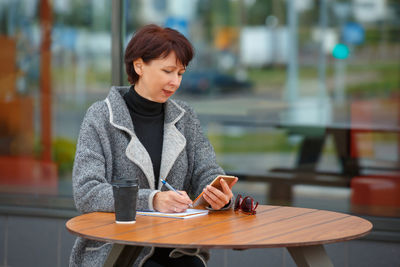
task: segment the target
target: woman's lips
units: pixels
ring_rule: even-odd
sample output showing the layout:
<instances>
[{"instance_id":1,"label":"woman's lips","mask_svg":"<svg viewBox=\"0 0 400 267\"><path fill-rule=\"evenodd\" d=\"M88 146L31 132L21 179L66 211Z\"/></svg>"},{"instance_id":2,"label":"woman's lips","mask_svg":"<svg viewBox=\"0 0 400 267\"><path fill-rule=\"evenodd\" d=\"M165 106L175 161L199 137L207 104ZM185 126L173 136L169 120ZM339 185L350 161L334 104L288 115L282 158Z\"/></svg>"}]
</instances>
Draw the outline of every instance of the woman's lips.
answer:
<instances>
[{"instance_id":1,"label":"woman's lips","mask_svg":"<svg viewBox=\"0 0 400 267\"><path fill-rule=\"evenodd\" d=\"M163 89L164 94L167 96L171 96L174 92L175 91L170 91Z\"/></svg>"}]
</instances>

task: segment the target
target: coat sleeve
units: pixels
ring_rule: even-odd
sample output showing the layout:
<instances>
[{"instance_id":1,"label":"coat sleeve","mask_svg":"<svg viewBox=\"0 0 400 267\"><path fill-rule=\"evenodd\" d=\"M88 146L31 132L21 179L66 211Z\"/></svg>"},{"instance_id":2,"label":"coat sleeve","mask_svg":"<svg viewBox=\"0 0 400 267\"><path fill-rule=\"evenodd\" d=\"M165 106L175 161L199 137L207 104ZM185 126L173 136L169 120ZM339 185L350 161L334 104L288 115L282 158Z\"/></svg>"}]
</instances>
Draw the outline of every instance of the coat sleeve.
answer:
<instances>
[{"instance_id":1,"label":"coat sleeve","mask_svg":"<svg viewBox=\"0 0 400 267\"><path fill-rule=\"evenodd\" d=\"M90 108L83 121L79 135L72 176L73 192L76 208L83 213L98 211L110 212L114 211L114 203L111 183L106 180L105 176L106 169L105 164L106 164L100 137L94 121L90 115Z\"/></svg>"}]
</instances>

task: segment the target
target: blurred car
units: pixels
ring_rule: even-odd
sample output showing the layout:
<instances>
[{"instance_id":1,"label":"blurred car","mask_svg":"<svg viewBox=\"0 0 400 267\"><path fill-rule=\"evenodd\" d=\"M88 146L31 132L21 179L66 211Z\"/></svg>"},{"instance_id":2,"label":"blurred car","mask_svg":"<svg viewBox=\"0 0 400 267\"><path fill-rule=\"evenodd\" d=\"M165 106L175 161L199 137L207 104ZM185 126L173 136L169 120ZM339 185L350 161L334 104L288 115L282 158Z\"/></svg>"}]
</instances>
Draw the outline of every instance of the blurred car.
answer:
<instances>
[{"instance_id":1,"label":"blurred car","mask_svg":"<svg viewBox=\"0 0 400 267\"><path fill-rule=\"evenodd\" d=\"M206 94L223 93L234 92L242 90L250 89L252 87L252 83L249 81L244 81L237 79L234 75L225 74L215 70L206 70L202 71L189 71L184 74L181 84L179 89L180 93L197 94Z\"/></svg>"}]
</instances>

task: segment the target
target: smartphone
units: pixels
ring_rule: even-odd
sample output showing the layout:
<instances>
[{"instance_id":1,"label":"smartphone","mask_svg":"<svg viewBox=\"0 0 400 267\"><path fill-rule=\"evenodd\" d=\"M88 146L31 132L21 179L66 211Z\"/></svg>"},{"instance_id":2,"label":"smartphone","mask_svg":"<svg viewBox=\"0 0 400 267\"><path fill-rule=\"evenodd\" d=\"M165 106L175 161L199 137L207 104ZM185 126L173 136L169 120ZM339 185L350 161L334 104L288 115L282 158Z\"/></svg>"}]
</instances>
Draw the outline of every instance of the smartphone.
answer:
<instances>
[{"instance_id":1,"label":"smartphone","mask_svg":"<svg viewBox=\"0 0 400 267\"><path fill-rule=\"evenodd\" d=\"M220 182L222 178L226 183L227 181L228 186L229 186L233 183L238 180L238 177L234 176L224 175L218 175L210 184L210 185L222 191L222 186ZM207 204L207 203L202 196L203 195L203 191L193 202L193 207L200 206L206 206Z\"/></svg>"}]
</instances>

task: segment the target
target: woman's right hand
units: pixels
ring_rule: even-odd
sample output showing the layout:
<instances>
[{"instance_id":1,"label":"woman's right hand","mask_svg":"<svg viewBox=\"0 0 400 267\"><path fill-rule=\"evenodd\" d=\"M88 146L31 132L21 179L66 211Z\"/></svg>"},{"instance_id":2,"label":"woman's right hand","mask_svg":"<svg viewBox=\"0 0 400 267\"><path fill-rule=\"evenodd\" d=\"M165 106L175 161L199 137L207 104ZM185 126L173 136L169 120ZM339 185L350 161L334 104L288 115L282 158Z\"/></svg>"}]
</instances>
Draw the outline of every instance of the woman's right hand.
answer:
<instances>
[{"instance_id":1,"label":"woman's right hand","mask_svg":"<svg viewBox=\"0 0 400 267\"><path fill-rule=\"evenodd\" d=\"M164 191L156 193L153 199L153 206L156 211L163 212L171 213L182 212L186 211L189 206L192 202L191 200L185 191L178 191L182 194L180 195L173 191Z\"/></svg>"}]
</instances>

